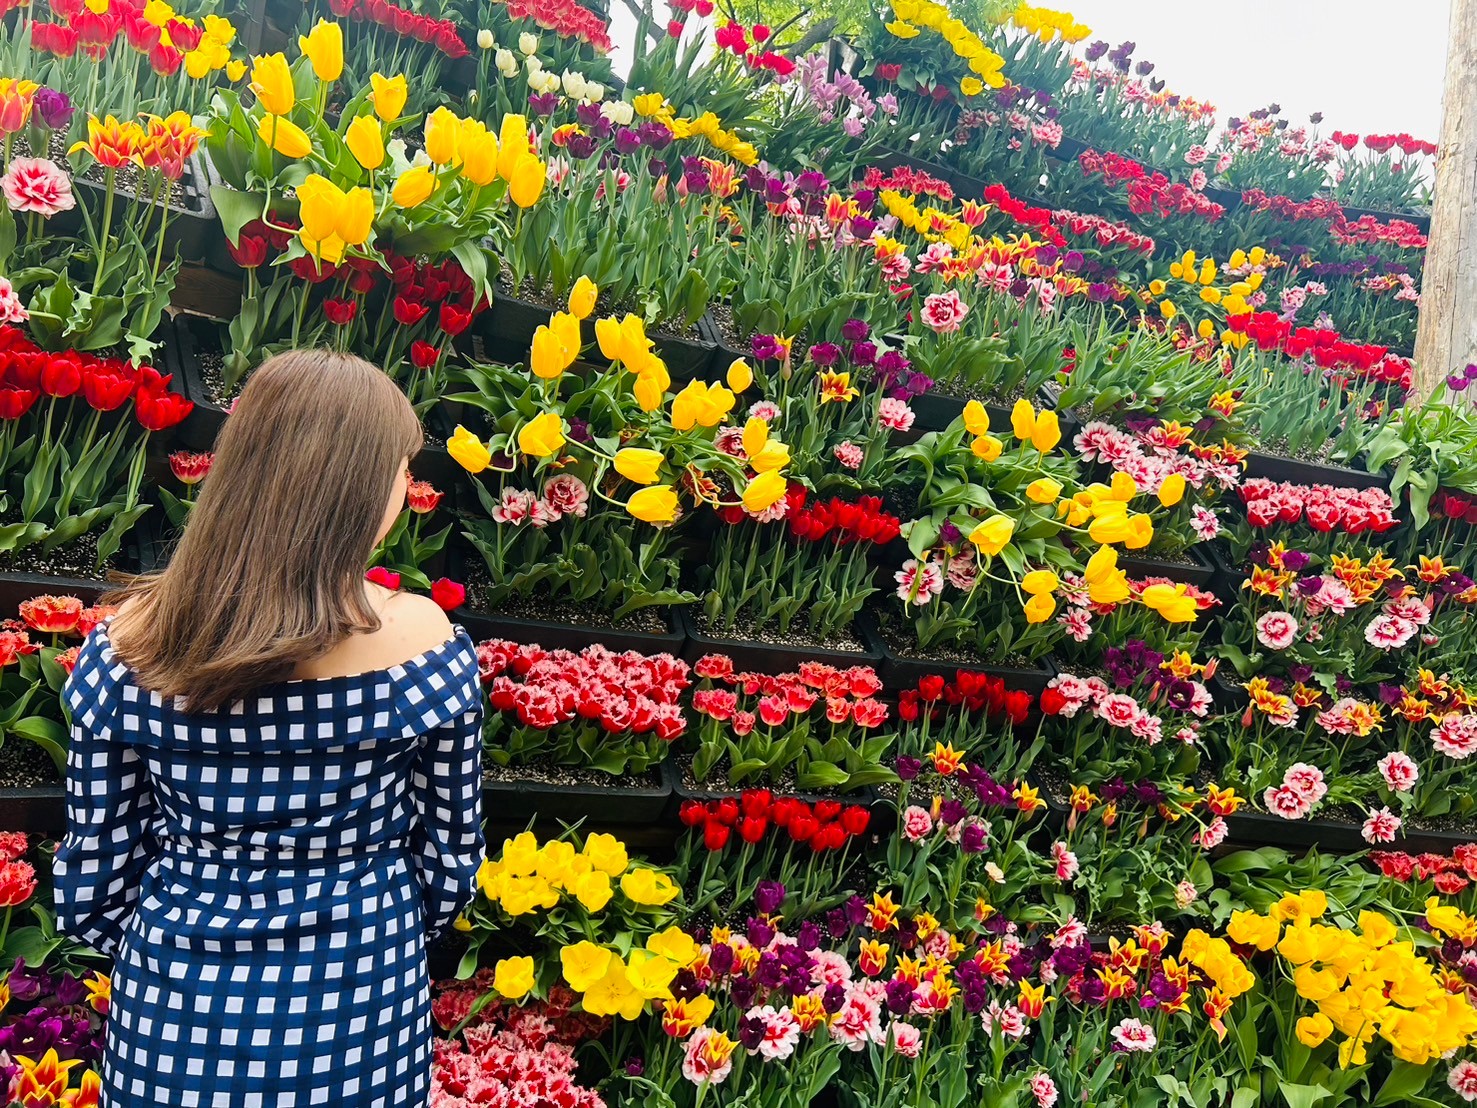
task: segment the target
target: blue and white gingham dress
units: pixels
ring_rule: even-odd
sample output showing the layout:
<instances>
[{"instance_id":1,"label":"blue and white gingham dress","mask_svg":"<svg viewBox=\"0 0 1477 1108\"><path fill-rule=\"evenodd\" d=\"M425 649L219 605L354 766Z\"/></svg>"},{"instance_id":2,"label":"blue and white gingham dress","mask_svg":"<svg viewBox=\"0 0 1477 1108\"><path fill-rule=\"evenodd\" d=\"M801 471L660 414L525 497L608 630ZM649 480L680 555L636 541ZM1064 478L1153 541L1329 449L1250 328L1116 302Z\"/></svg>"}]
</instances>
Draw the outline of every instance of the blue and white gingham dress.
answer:
<instances>
[{"instance_id":1,"label":"blue and white gingham dress","mask_svg":"<svg viewBox=\"0 0 1477 1108\"><path fill-rule=\"evenodd\" d=\"M116 958L103 1078L103 1103L114 1108L310 1108L422 1108L427 1099L431 1049L425 937L447 927L471 896L483 849L479 809L482 700L475 652L466 632L400 666L355 676L282 682L220 712L190 715L136 685L100 626L84 645L65 693L73 718L68 778L69 832L55 859L56 900L60 927Z\"/></svg>"}]
</instances>

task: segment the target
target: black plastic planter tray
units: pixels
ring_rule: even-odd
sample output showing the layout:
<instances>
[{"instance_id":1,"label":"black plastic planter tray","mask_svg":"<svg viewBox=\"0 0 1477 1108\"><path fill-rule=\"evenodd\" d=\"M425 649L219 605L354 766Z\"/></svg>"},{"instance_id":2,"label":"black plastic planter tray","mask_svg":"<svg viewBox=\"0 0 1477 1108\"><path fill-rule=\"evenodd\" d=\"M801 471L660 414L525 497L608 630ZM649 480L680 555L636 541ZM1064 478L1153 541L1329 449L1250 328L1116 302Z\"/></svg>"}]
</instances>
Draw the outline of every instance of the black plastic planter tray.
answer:
<instances>
[{"instance_id":1,"label":"black plastic planter tray","mask_svg":"<svg viewBox=\"0 0 1477 1108\"><path fill-rule=\"evenodd\" d=\"M731 657L737 670L772 674L794 671L804 662L821 662L842 668L859 665L877 668L882 660L881 652L873 647L860 651L833 650L818 646L797 646L729 639L698 630L691 611L678 611L676 625L686 638L681 655L692 662L707 654L716 653ZM870 643L864 627L868 617L864 614L858 619L855 634L864 644Z\"/></svg>"},{"instance_id":2,"label":"black plastic planter tray","mask_svg":"<svg viewBox=\"0 0 1477 1108\"><path fill-rule=\"evenodd\" d=\"M1243 594L1243 587L1248 575L1245 571L1230 564L1227 559L1229 552L1224 550L1220 542L1214 541L1204 545L1204 553L1213 567L1214 573L1210 585L1211 590L1227 605L1233 604Z\"/></svg>"},{"instance_id":3,"label":"black plastic planter tray","mask_svg":"<svg viewBox=\"0 0 1477 1108\"><path fill-rule=\"evenodd\" d=\"M54 577L20 572L0 572L0 618L14 618L21 603L36 596L46 594L80 597L87 605L94 604L100 596L115 586L104 580Z\"/></svg>"},{"instance_id":4,"label":"black plastic planter tray","mask_svg":"<svg viewBox=\"0 0 1477 1108\"><path fill-rule=\"evenodd\" d=\"M475 320L473 326L492 356L513 363L524 361L528 356L534 334L538 327L548 324L552 314L551 308L498 291L494 296L491 306Z\"/></svg>"},{"instance_id":5,"label":"black plastic planter tray","mask_svg":"<svg viewBox=\"0 0 1477 1108\"><path fill-rule=\"evenodd\" d=\"M532 820L571 824L578 822L596 826L646 826L661 821L668 810L671 793L670 782L664 770L658 770L656 784L635 785L627 778L612 778L609 788L586 784L554 784L532 780L511 780L489 781L484 784L484 813L490 821L523 823Z\"/></svg>"},{"instance_id":6,"label":"black plastic planter tray","mask_svg":"<svg viewBox=\"0 0 1477 1108\"><path fill-rule=\"evenodd\" d=\"M1389 490L1389 478L1384 474L1330 464L1314 463L1268 455L1253 451L1248 455L1245 475L1249 478L1263 478L1302 485L1324 484L1344 488L1377 488Z\"/></svg>"},{"instance_id":7,"label":"black plastic planter tray","mask_svg":"<svg viewBox=\"0 0 1477 1108\"><path fill-rule=\"evenodd\" d=\"M213 397L203 380L200 361L202 353L219 349L218 324L202 316L182 314L175 318L172 340L165 345L167 371L173 375L174 383L194 405L194 409L177 430L178 439L186 449L199 452L213 451L216 438L228 414L226 408Z\"/></svg>"},{"instance_id":8,"label":"black plastic planter tray","mask_svg":"<svg viewBox=\"0 0 1477 1108\"><path fill-rule=\"evenodd\" d=\"M672 623L677 629L664 633L620 630L514 617L462 607L452 614L453 621L462 625L475 640L501 638L525 644L537 644L546 648L579 651L596 642L616 652L631 650L646 654L681 654L685 636L674 614Z\"/></svg>"},{"instance_id":9,"label":"black plastic planter tray","mask_svg":"<svg viewBox=\"0 0 1477 1108\"><path fill-rule=\"evenodd\" d=\"M717 343L708 336L717 328L712 326L705 313L696 325L698 338L671 335L656 329L649 330L648 335L666 366L673 381L688 381L701 378L706 379L714 366L718 351ZM722 364L726 370L730 358Z\"/></svg>"},{"instance_id":10,"label":"black plastic planter tray","mask_svg":"<svg viewBox=\"0 0 1477 1108\"><path fill-rule=\"evenodd\" d=\"M1216 568L1197 545L1186 548L1185 555L1193 560L1193 564L1124 555L1119 558L1118 566L1133 580L1149 577L1167 578L1172 581L1185 583L1201 588L1209 588L1216 574Z\"/></svg>"},{"instance_id":11,"label":"black plastic planter tray","mask_svg":"<svg viewBox=\"0 0 1477 1108\"><path fill-rule=\"evenodd\" d=\"M1232 666L1228 664L1218 667L1209 687L1217 711L1231 710L1240 713L1250 702L1250 698L1243 684L1242 679Z\"/></svg>"},{"instance_id":12,"label":"black plastic planter tray","mask_svg":"<svg viewBox=\"0 0 1477 1108\"><path fill-rule=\"evenodd\" d=\"M0 831L19 831L58 837L66 831L65 786L58 784L25 788L0 787Z\"/></svg>"},{"instance_id":13,"label":"black plastic planter tray","mask_svg":"<svg viewBox=\"0 0 1477 1108\"><path fill-rule=\"evenodd\" d=\"M224 243L224 233L209 193L209 179L203 152L198 152L186 162L186 172L176 183L182 194L178 202L169 202L169 219L165 231L165 256L170 259L176 251L185 261L202 262L213 253L212 243ZM104 183L77 174L72 180L74 188L83 192L90 211L100 215L105 194ZM53 216L48 225L48 232L55 234L77 234L83 230L83 220L79 208ZM138 200L134 193L120 184L116 189L113 230L115 234L122 220L132 217L131 205ZM150 226L157 229L159 214L150 211Z\"/></svg>"},{"instance_id":14,"label":"black plastic planter tray","mask_svg":"<svg viewBox=\"0 0 1477 1108\"><path fill-rule=\"evenodd\" d=\"M926 431L941 431L946 429L962 415L968 400L940 392L936 389L911 399L908 403L915 413L915 429ZM991 403L985 403L984 407L989 417L991 433L1008 436L1010 432L1011 408Z\"/></svg>"},{"instance_id":15,"label":"black plastic planter tray","mask_svg":"<svg viewBox=\"0 0 1477 1108\"><path fill-rule=\"evenodd\" d=\"M1243 810L1225 818L1229 829L1228 842L1240 847L1268 845L1296 849L1316 848L1325 853L1355 853L1373 849L1417 853L1429 852L1447 854L1456 846L1477 841L1477 828L1466 831L1443 831L1421 830L1400 837L1390 844L1369 844L1363 838L1358 824L1326 820L1285 820L1269 813Z\"/></svg>"},{"instance_id":16,"label":"black plastic planter tray","mask_svg":"<svg viewBox=\"0 0 1477 1108\"><path fill-rule=\"evenodd\" d=\"M950 678L959 670L997 677L1004 681L1008 690L1022 690L1038 696L1057 673L1049 659L1043 659L1034 666L1012 666L929 659L896 654L873 625L868 622L860 626L870 645L881 654L879 671L886 687L891 691L916 687L919 680L927 676L940 675Z\"/></svg>"}]
</instances>

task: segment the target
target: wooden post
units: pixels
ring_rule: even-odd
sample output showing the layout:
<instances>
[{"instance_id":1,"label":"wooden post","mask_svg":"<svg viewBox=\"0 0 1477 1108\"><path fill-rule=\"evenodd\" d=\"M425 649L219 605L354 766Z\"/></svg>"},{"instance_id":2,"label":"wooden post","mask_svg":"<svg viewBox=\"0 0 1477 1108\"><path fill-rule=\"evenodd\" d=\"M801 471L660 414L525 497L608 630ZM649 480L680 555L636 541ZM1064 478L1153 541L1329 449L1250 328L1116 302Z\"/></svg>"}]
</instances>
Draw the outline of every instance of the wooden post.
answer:
<instances>
[{"instance_id":1,"label":"wooden post","mask_svg":"<svg viewBox=\"0 0 1477 1108\"><path fill-rule=\"evenodd\" d=\"M1477 359L1477 0L1451 0L1449 41L1445 77L1440 145L1435 171L1433 215L1423 274L1418 330L1414 351L1417 380L1411 402L1420 403L1444 386L1446 375Z\"/></svg>"}]
</instances>

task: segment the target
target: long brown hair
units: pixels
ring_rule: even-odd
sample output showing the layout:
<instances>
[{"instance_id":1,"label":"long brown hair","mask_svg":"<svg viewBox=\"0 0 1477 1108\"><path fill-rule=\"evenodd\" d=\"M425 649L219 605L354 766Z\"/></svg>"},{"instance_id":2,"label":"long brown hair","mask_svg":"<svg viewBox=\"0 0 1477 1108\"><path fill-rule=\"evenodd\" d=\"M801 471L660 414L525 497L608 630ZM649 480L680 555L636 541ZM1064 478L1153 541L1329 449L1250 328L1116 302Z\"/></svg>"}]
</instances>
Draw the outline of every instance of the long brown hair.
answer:
<instances>
[{"instance_id":1,"label":"long brown hair","mask_svg":"<svg viewBox=\"0 0 1477 1108\"><path fill-rule=\"evenodd\" d=\"M214 462L167 569L132 581L115 599L132 601L120 618L124 640L114 645L143 687L181 700L188 711L214 711L239 700L258 687L288 678L301 662L319 656L352 634L378 629L379 619L365 595L364 574L402 459L416 456L423 443L421 427L409 402L389 376L361 358L323 350L299 350L272 357L253 373L218 438Z\"/></svg>"}]
</instances>

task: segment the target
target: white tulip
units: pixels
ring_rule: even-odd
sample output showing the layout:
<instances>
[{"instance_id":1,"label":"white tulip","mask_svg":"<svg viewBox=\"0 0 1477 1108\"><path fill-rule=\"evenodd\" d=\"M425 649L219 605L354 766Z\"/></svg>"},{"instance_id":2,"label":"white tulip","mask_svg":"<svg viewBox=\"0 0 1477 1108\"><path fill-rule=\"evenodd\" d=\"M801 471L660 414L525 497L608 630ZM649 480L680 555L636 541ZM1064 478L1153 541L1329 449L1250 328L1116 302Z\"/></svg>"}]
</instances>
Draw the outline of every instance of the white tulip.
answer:
<instances>
[{"instance_id":1,"label":"white tulip","mask_svg":"<svg viewBox=\"0 0 1477 1108\"><path fill-rule=\"evenodd\" d=\"M478 47L485 51L496 48L496 42L492 31L486 28L479 30L476 40Z\"/></svg>"},{"instance_id":2,"label":"white tulip","mask_svg":"<svg viewBox=\"0 0 1477 1108\"><path fill-rule=\"evenodd\" d=\"M565 95L574 99L581 99L585 97L586 82L584 77L578 73L566 70L562 73L561 82Z\"/></svg>"},{"instance_id":3,"label":"white tulip","mask_svg":"<svg viewBox=\"0 0 1477 1108\"><path fill-rule=\"evenodd\" d=\"M519 35L519 50L526 55L532 55L538 50L539 42L539 37L529 32L525 32Z\"/></svg>"},{"instance_id":4,"label":"white tulip","mask_svg":"<svg viewBox=\"0 0 1477 1108\"><path fill-rule=\"evenodd\" d=\"M634 117L634 111L631 105L625 101L618 100L605 103L602 107L601 114L613 124L622 126L629 125Z\"/></svg>"},{"instance_id":5,"label":"white tulip","mask_svg":"<svg viewBox=\"0 0 1477 1108\"><path fill-rule=\"evenodd\" d=\"M602 83L591 81L586 81L585 85L584 98L591 102L596 103L600 102L603 98L606 91Z\"/></svg>"},{"instance_id":6,"label":"white tulip","mask_svg":"<svg viewBox=\"0 0 1477 1108\"><path fill-rule=\"evenodd\" d=\"M505 48L499 48L495 55L495 64L501 75L505 78L511 78L519 72L519 64L511 51Z\"/></svg>"}]
</instances>

